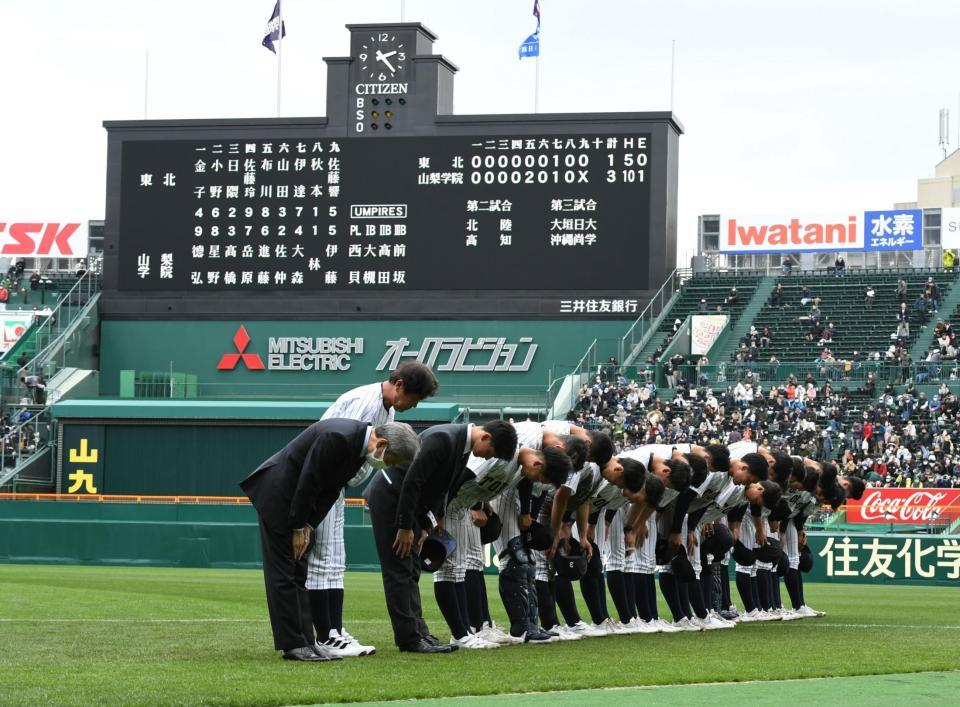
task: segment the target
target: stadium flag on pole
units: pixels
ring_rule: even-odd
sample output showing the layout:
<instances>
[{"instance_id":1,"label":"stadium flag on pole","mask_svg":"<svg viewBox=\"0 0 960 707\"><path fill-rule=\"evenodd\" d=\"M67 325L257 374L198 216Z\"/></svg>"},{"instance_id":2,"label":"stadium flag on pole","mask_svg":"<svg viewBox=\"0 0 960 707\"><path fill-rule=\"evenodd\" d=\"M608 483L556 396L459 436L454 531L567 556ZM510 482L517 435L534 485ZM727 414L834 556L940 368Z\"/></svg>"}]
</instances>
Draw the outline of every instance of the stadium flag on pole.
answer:
<instances>
[{"instance_id":1,"label":"stadium flag on pole","mask_svg":"<svg viewBox=\"0 0 960 707\"><path fill-rule=\"evenodd\" d=\"M532 57L539 57L539 37L541 22L541 15L539 5L539 0L534 0L533 14L537 19L537 28L535 32L526 38L519 48L519 58Z\"/></svg>"},{"instance_id":2,"label":"stadium flag on pole","mask_svg":"<svg viewBox=\"0 0 960 707\"><path fill-rule=\"evenodd\" d=\"M277 0L275 7L265 29L265 34L261 44L272 52L277 53L273 43L286 36L285 25L281 18L280 9L280 0Z\"/></svg>"},{"instance_id":3,"label":"stadium flag on pole","mask_svg":"<svg viewBox=\"0 0 960 707\"><path fill-rule=\"evenodd\" d=\"M539 56L539 33L535 32L526 38L519 48L519 58L521 59L527 57L535 57Z\"/></svg>"}]
</instances>

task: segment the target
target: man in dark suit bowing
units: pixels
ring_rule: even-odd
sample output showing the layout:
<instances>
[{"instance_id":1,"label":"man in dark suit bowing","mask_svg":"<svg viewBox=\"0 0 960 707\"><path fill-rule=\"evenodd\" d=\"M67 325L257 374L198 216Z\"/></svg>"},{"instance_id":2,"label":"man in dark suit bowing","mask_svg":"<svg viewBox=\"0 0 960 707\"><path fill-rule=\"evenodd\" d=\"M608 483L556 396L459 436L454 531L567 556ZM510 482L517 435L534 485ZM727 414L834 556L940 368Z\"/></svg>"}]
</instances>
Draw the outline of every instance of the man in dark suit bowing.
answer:
<instances>
[{"instance_id":1,"label":"man in dark suit bowing","mask_svg":"<svg viewBox=\"0 0 960 707\"><path fill-rule=\"evenodd\" d=\"M447 424L430 427L422 433L420 450L410 466L392 466L375 475L364 495L368 501L376 546L379 555L388 612L393 626L395 642L401 651L428 653L452 652L453 647L439 644L429 631L422 617L418 580L420 575L418 549L428 531L442 524L443 514L448 498L452 498L465 480L466 463L470 453L485 459L495 457L510 460L516 448L517 438L513 425L497 419L482 426L467 424Z\"/></svg>"},{"instance_id":2,"label":"man in dark suit bowing","mask_svg":"<svg viewBox=\"0 0 960 707\"><path fill-rule=\"evenodd\" d=\"M305 584L307 572L306 553L312 539L312 531L323 519L349 480L355 476L365 461L377 468L409 462L419 450L419 438L408 424L392 422L375 427L364 422L342 419L330 419L314 423L283 448L264 462L240 484L258 512L267 600L275 646L289 660L318 661L334 659L330 652L315 644L311 614Z\"/></svg>"}]
</instances>

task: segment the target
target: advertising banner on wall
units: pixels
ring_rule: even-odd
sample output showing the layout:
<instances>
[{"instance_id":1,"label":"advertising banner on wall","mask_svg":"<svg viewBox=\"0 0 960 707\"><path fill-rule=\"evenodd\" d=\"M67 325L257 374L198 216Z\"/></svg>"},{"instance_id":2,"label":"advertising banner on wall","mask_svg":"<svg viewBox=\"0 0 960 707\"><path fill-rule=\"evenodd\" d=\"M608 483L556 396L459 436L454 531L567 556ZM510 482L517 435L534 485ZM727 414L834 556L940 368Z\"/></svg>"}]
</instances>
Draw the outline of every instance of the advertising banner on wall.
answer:
<instances>
[{"instance_id":1,"label":"advertising banner on wall","mask_svg":"<svg viewBox=\"0 0 960 707\"><path fill-rule=\"evenodd\" d=\"M860 501L849 500L847 507L847 520L854 523L915 524L926 523L960 517L960 489L916 488L885 488L881 489L867 489Z\"/></svg>"},{"instance_id":2,"label":"advertising banner on wall","mask_svg":"<svg viewBox=\"0 0 960 707\"><path fill-rule=\"evenodd\" d=\"M33 318L32 313L13 313L3 312L0 321L2 321L2 339L0 339L0 352L5 352L10 349L25 331L29 328Z\"/></svg>"},{"instance_id":3,"label":"advertising banner on wall","mask_svg":"<svg viewBox=\"0 0 960 707\"><path fill-rule=\"evenodd\" d=\"M787 214L770 216L740 215L724 218L720 236L720 252L735 254L758 253L788 253L863 250L863 212L839 212L834 214L808 215L804 216Z\"/></svg>"},{"instance_id":4,"label":"advertising banner on wall","mask_svg":"<svg viewBox=\"0 0 960 707\"><path fill-rule=\"evenodd\" d=\"M0 257L26 258L31 257L76 258L86 257L88 253L88 225L86 221L57 221L53 222L33 221L15 221L0 217Z\"/></svg>"},{"instance_id":5,"label":"advertising banner on wall","mask_svg":"<svg viewBox=\"0 0 960 707\"><path fill-rule=\"evenodd\" d=\"M813 570L807 576L807 581L869 583L928 584L956 585L960 575L960 538L946 536L851 535L808 536L808 544L815 560Z\"/></svg>"},{"instance_id":6,"label":"advertising banner on wall","mask_svg":"<svg viewBox=\"0 0 960 707\"><path fill-rule=\"evenodd\" d=\"M691 355L702 355L708 352L727 325L728 321L728 315L693 315L691 321Z\"/></svg>"},{"instance_id":7,"label":"advertising banner on wall","mask_svg":"<svg viewBox=\"0 0 960 707\"><path fill-rule=\"evenodd\" d=\"M743 254L901 250L916 250L922 248L923 222L921 209L902 209L898 210L858 211L800 215L786 214L761 216L753 215L737 215L723 218L720 239L720 252L732 254Z\"/></svg>"},{"instance_id":8,"label":"advertising banner on wall","mask_svg":"<svg viewBox=\"0 0 960 707\"><path fill-rule=\"evenodd\" d=\"M922 209L870 211L864 213L865 235L865 249L873 251L880 250L884 251L897 250L917 250L922 249L923 223Z\"/></svg>"},{"instance_id":9,"label":"advertising banner on wall","mask_svg":"<svg viewBox=\"0 0 960 707\"><path fill-rule=\"evenodd\" d=\"M945 208L941 210L941 247L951 249L960 248L960 208Z\"/></svg>"}]
</instances>

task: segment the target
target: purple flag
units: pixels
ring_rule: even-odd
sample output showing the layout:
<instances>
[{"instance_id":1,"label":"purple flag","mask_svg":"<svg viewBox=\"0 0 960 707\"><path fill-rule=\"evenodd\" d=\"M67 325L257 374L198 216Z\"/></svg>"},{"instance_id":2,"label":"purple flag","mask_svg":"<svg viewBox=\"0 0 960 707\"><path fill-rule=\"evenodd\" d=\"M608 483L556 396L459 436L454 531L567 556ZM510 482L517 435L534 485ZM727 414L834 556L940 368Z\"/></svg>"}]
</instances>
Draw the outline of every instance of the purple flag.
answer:
<instances>
[{"instance_id":1,"label":"purple flag","mask_svg":"<svg viewBox=\"0 0 960 707\"><path fill-rule=\"evenodd\" d=\"M272 52L276 53L274 42L278 41L286 35L285 26L281 19L280 0L277 0L275 7L265 29L265 34L261 44Z\"/></svg>"}]
</instances>

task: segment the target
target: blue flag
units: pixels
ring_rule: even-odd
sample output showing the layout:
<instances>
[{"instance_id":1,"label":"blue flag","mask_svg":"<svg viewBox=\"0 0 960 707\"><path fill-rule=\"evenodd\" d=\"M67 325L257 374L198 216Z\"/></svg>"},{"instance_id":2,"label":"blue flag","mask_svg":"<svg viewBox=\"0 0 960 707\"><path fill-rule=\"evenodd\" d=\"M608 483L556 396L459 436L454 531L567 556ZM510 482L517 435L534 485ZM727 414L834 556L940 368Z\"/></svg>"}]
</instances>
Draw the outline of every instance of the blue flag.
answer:
<instances>
[{"instance_id":1,"label":"blue flag","mask_svg":"<svg viewBox=\"0 0 960 707\"><path fill-rule=\"evenodd\" d=\"M519 58L534 57L539 56L539 30L526 38L519 48Z\"/></svg>"},{"instance_id":2,"label":"blue flag","mask_svg":"<svg viewBox=\"0 0 960 707\"><path fill-rule=\"evenodd\" d=\"M274 42L279 40L286 35L285 26L281 19L280 0L277 0L275 7L265 29L265 34L261 44L272 52L276 53Z\"/></svg>"}]
</instances>

